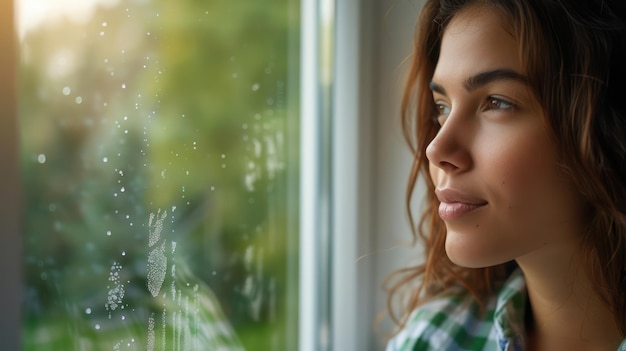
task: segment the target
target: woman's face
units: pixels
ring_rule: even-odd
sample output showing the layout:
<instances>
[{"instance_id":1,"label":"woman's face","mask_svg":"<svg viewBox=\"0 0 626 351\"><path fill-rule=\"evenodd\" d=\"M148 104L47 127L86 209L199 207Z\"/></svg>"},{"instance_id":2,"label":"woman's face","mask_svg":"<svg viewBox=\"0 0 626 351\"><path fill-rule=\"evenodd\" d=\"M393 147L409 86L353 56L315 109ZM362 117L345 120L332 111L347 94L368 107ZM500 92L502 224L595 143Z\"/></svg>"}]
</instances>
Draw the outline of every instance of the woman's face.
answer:
<instances>
[{"instance_id":1,"label":"woman's face","mask_svg":"<svg viewBox=\"0 0 626 351\"><path fill-rule=\"evenodd\" d=\"M467 267L483 267L542 254L549 255L577 241L583 229L583 203L580 196L559 169L556 146L547 129L541 107L527 84L524 68L518 56L518 44L515 38L503 28L498 15L480 8L467 8L454 17L444 33L439 57L431 84L434 99L440 114L438 120L441 128L426 150L431 176L440 202L439 213L447 228L446 251L452 262Z\"/></svg>"}]
</instances>

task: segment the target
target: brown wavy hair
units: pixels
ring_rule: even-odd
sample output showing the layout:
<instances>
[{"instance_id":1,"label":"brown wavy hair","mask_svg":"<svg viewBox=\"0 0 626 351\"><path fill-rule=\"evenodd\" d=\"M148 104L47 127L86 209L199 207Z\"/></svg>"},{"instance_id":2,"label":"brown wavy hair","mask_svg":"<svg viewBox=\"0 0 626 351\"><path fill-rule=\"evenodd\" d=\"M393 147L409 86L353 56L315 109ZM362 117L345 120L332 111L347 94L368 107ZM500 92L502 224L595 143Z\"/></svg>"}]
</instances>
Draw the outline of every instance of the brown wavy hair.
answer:
<instances>
[{"instance_id":1,"label":"brown wavy hair","mask_svg":"<svg viewBox=\"0 0 626 351\"><path fill-rule=\"evenodd\" d=\"M532 90L544 110L548 127L559 148L560 165L564 173L572 179L591 209L591 219L582 242L587 272L598 294L614 314L615 321L622 335L626 335L626 94L622 93L626 88L626 3L622 0L428 0L420 13L416 28L413 56L402 103L402 121L404 136L412 151L413 159L406 195L406 203L415 241L422 240L426 258L422 264L393 272L387 279L388 291L388 311L392 320L400 327L405 325L412 311L427 299L452 288L465 288L480 304L502 282L517 264L513 262L485 268L463 268L452 263L445 253L446 228L438 215L438 203L429 174L429 165L425 153L426 147L436 135L438 128L433 122L436 112L429 86L438 59L442 36L450 20L467 6L483 6L500 14L519 44L519 55L525 66ZM420 175L426 183L425 208L418 221L413 217L410 204Z\"/></svg>"}]
</instances>

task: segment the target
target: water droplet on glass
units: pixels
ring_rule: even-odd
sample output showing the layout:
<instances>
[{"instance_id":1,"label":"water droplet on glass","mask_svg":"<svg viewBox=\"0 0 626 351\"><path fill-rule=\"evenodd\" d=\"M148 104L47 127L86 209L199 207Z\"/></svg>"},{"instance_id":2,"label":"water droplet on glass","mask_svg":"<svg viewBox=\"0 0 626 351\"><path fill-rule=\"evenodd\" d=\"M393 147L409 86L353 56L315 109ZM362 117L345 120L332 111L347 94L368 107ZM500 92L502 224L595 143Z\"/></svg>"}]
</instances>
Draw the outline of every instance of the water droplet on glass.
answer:
<instances>
[{"instance_id":1,"label":"water droplet on glass","mask_svg":"<svg viewBox=\"0 0 626 351\"><path fill-rule=\"evenodd\" d=\"M89 314L93 313L92 312L91 308L86 308L85 313L89 315Z\"/></svg>"},{"instance_id":2,"label":"water droplet on glass","mask_svg":"<svg viewBox=\"0 0 626 351\"><path fill-rule=\"evenodd\" d=\"M41 164L45 163L46 161L46 155L44 154L39 154L37 157L37 161Z\"/></svg>"},{"instance_id":3,"label":"water droplet on glass","mask_svg":"<svg viewBox=\"0 0 626 351\"><path fill-rule=\"evenodd\" d=\"M120 254L123 256L127 255L126 254L126 252L124 251Z\"/></svg>"},{"instance_id":4,"label":"water droplet on glass","mask_svg":"<svg viewBox=\"0 0 626 351\"><path fill-rule=\"evenodd\" d=\"M99 35L102 36L104 36L105 32L104 31L100 31Z\"/></svg>"},{"instance_id":5,"label":"water droplet on glass","mask_svg":"<svg viewBox=\"0 0 626 351\"><path fill-rule=\"evenodd\" d=\"M103 157L102 161L105 163L109 162L108 161L108 157Z\"/></svg>"},{"instance_id":6,"label":"water droplet on glass","mask_svg":"<svg viewBox=\"0 0 626 351\"><path fill-rule=\"evenodd\" d=\"M148 288L152 295L154 297L158 296L163 283L165 278L167 263L167 259L164 254L165 246L165 241L159 246L154 248L150 253L148 259L148 273L147 278L148 282Z\"/></svg>"},{"instance_id":7,"label":"water droplet on glass","mask_svg":"<svg viewBox=\"0 0 626 351\"><path fill-rule=\"evenodd\" d=\"M83 101L82 97L78 96L75 100L76 104L81 104Z\"/></svg>"},{"instance_id":8,"label":"water droplet on glass","mask_svg":"<svg viewBox=\"0 0 626 351\"><path fill-rule=\"evenodd\" d=\"M108 23L107 22L103 22L102 25L102 27L107 27Z\"/></svg>"},{"instance_id":9,"label":"water droplet on glass","mask_svg":"<svg viewBox=\"0 0 626 351\"><path fill-rule=\"evenodd\" d=\"M126 88L126 84L124 83L121 85L122 89L125 89Z\"/></svg>"},{"instance_id":10,"label":"water droplet on glass","mask_svg":"<svg viewBox=\"0 0 626 351\"><path fill-rule=\"evenodd\" d=\"M252 85L252 91L258 91L260 87L260 84L258 83L256 83Z\"/></svg>"},{"instance_id":11,"label":"water droplet on glass","mask_svg":"<svg viewBox=\"0 0 626 351\"><path fill-rule=\"evenodd\" d=\"M111 236L112 232L111 234L111 231L107 231L106 234L107 236Z\"/></svg>"},{"instance_id":12,"label":"water droplet on glass","mask_svg":"<svg viewBox=\"0 0 626 351\"><path fill-rule=\"evenodd\" d=\"M67 96L71 94L71 90L70 87L67 86L62 89L62 91L63 95Z\"/></svg>"},{"instance_id":13,"label":"water droplet on glass","mask_svg":"<svg viewBox=\"0 0 626 351\"><path fill-rule=\"evenodd\" d=\"M125 192L125 187L123 187L119 190L122 192Z\"/></svg>"},{"instance_id":14,"label":"water droplet on glass","mask_svg":"<svg viewBox=\"0 0 626 351\"><path fill-rule=\"evenodd\" d=\"M96 324L95 327L96 330L100 330L100 328L101 328L99 324Z\"/></svg>"},{"instance_id":15,"label":"water droplet on glass","mask_svg":"<svg viewBox=\"0 0 626 351\"><path fill-rule=\"evenodd\" d=\"M212 191L216 190L215 189L215 186L211 186L210 189Z\"/></svg>"}]
</instances>

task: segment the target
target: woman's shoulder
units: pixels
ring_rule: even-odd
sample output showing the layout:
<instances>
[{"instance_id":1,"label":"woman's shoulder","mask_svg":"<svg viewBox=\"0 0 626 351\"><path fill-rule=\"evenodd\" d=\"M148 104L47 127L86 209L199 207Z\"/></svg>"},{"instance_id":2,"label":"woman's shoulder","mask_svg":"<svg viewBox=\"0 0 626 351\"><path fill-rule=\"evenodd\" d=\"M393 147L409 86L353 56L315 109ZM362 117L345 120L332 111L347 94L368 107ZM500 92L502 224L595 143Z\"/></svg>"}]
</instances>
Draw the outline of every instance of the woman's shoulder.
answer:
<instances>
[{"instance_id":1,"label":"woman's shoulder","mask_svg":"<svg viewBox=\"0 0 626 351\"><path fill-rule=\"evenodd\" d=\"M403 330L390 340L387 346L387 351L408 350L498 350L503 346L503 342L508 344L507 335L519 334L523 338L523 325L521 330L515 326L523 322L523 313L525 301L525 287L521 273L515 271L497 292L487 297L480 303L470 293L463 290L450 291L432 298L420 306L412 313Z\"/></svg>"}]
</instances>

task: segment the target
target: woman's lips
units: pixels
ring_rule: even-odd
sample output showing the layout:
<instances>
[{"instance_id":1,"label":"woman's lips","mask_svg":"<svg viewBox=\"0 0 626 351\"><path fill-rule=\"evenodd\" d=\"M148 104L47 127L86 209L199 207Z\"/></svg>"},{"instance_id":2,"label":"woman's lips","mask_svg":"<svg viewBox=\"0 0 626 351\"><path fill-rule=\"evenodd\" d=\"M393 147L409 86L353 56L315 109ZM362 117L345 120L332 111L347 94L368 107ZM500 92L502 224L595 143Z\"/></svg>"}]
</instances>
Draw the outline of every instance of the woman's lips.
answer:
<instances>
[{"instance_id":1,"label":"woman's lips","mask_svg":"<svg viewBox=\"0 0 626 351\"><path fill-rule=\"evenodd\" d=\"M445 221L453 220L461 217L468 213L473 211L486 205L488 203L484 200L452 189L436 189L435 191L436 195L440 202L438 210L439 216Z\"/></svg>"},{"instance_id":2,"label":"woman's lips","mask_svg":"<svg viewBox=\"0 0 626 351\"><path fill-rule=\"evenodd\" d=\"M465 214L485 205L470 204L459 202L449 203L441 202L439 206L438 213L442 220L447 221L453 220L465 215Z\"/></svg>"}]
</instances>

